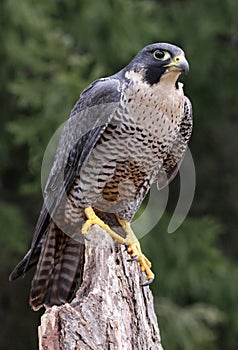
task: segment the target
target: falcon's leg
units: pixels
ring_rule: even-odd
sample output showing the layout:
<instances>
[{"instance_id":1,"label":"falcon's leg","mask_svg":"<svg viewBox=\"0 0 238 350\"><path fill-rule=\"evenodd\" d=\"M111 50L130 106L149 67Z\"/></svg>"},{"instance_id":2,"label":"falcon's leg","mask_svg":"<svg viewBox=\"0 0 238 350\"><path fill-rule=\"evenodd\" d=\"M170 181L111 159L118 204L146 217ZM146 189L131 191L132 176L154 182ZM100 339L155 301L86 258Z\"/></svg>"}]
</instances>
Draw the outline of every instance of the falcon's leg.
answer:
<instances>
[{"instance_id":1,"label":"falcon's leg","mask_svg":"<svg viewBox=\"0 0 238 350\"><path fill-rule=\"evenodd\" d=\"M87 220L83 225L81 231L82 234L86 234L92 225L96 224L108 233L112 238L116 239L119 243L124 244L125 239L113 231L108 225L104 223L104 221L99 218L95 213L92 207L89 207L84 210Z\"/></svg>"},{"instance_id":2,"label":"falcon's leg","mask_svg":"<svg viewBox=\"0 0 238 350\"><path fill-rule=\"evenodd\" d=\"M146 273L146 278L147 282L143 285L145 286L151 283L154 279L154 274L151 270L151 263L142 252L141 249L140 244L131 227L129 222L121 219L117 218L118 222L120 223L126 234L126 238L124 240L124 244L126 244L128 253L132 256L132 260L135 260L140 263L141 271Z\"/></svg>"},{"instance_id":3,"label":"falcon's leg","mask_svg":"<svg viewBox=\"0 0 238 350\"><path fill-rule=\"evenodd\" d=\"M131 255L132 259L138 261L141 267L141 271L146 273L146 278L147 282L143 285L149 285L154 279L154 275L150 268L151 268L151 264L149 260L144 256L141 250L139 241L138 240L130 226L130 223L117 217L118 222L120 223L126 234L126 238L121 237L120 235L116 233L96 215L92 207L89 207L84 210L87 220L83 225L81 230L82 234L86 234L92 225L96 224L106 231L110 236L116 240L121 244L126 244L128 253Z\"/></svg>"}]
</instances>

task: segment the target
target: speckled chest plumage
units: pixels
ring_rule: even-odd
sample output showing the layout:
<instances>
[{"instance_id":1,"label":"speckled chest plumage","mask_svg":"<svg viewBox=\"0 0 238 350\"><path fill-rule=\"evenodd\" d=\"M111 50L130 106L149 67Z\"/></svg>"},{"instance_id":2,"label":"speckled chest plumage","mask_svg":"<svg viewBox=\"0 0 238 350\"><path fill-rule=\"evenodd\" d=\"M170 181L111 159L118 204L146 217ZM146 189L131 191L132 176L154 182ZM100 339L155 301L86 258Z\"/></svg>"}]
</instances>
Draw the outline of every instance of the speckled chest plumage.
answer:
<instances>
[{"instance_id":1,"label":"speckled chest plumage","mask_svg":"<svg viewBox=\"0 0 238 350\"><path fill-rule=\"evenodd\" d=\"M86 207L91 205L100 210L115 213L121 218L129 220L133 217L153 181L154 182L166 156L171 148L178 135L184 106L184 98L182 84L171 89L170 77L162 78L159 84L150 86L141 80L141 76L131 72L126 78L121 99L110 123L107 127L94 148L80 174L75 180L70 196L75 206Z\"/></svg>"},{"instance_id":2,"label":"speckled chest plumage","mask_svg":"<svg viewBox=\"0 0 238 350\"><path fill-rule=\"evenodd\" d=\"M36 310L44 305L51 306L71 301L84 265L84 250L83 239L92 225L98 225L121 244L126 244L130 257L138 262L142 271L146 276L146 284L150 284L154 277L149 260L144 255L129 223L145 196L152 182L157 182L158 189L162 189L175 177L186 151L192 130L192 107L188 98L183 95L182 86L178 81L180 74L189 72L189 65L182 48L166 43L154 43L145 47L120 71L106 78L97 79L84 90L73 108L61 134L53 165L44 190L44 203L37 222L31 248L9 277L11 281L16 279L37 263L37 267L32 284L30 296L30 305Z\"/></svg>"}]
</instances>

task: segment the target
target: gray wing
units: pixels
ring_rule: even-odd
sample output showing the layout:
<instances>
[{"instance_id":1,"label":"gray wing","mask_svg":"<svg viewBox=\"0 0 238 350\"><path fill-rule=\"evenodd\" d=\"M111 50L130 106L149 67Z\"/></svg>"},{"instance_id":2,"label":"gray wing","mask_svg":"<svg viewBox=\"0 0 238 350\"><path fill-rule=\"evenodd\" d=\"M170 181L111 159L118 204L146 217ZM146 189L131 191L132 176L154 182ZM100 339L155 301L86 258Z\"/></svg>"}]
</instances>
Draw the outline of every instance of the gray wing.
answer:
<instances>
[{"instance_id":1,"label":"gray wing","mask_svg":"<svg viewBox=\"0 0 238 350\"><path fill-rule=\"evenodd\" d=\"M79 172L100 136L103 132L110 121L116 108L121 96L121 80L114 75L113 77L105 78L97 80L82 92L79 99L72 110L69 118L65 125L60 138L53 165L46 184L44 194L44 202L36 227L30 251L26 255L20 264L15 269L10 276L10 280L15 279L28 270L35 262L39 256L44 241L44 237L52 221L53 217L65 195L67 195L73 183L75 177Z\"/></svg>"},{"instance_id":2,"label":"gray wing","mask_svg":"<svg viewBox=\"0 0 238 350\"><path fill-rule=\"evenodd\" d=\"M56 155L45 189L44 207L48 213L54 214L62 200L65 194L67 195L71 187L75 177L79 172L100 136L105 129L112 117L115 109L120 99L121 94L120 79L105 78L96 81L83 91L78 101L71 112L70 117L67 122L62 133ZM40 215L35 234L38 238L38 232L42 232L42 227L44 227L45 213Z\"/></svg>"},{"instance_id":3,"label":"gray wing","mask_svg":"<svg viewBox=\"0 0 238 350\"><path fill-rule=\"evenodd\" d=\"M179 135L172 147L169 154L168 154L163 163L163 165L158 175L157 180L157 186L159 190L160 190L170 183L176 176L185 154L188 144L190 138L192 133L193 122L192 111L192 106L190 101L185 95L184 102L184 116L181 122Z\"/></svg>"},{"instance_id":4,"label":"gray wing","mask_svg":"<svg viewBox=\"0 0 238 350\"><path fill-rule=\"evenodd\" d=\"M71 177L71 172L79 171L101 134L105 129L113 115L113 113L120 99L120 83L119 79L105 78L97 80L82 92L79 99L71 112L70 117L66 123L63 130L56 153L55 159L45 188L45 194L47 198L48 193L53 192L60 187L63 178L66 190L71 185L69 180ZM62 169L65 169L64 174L62 173Z\"/></svg>"}]
</instances>

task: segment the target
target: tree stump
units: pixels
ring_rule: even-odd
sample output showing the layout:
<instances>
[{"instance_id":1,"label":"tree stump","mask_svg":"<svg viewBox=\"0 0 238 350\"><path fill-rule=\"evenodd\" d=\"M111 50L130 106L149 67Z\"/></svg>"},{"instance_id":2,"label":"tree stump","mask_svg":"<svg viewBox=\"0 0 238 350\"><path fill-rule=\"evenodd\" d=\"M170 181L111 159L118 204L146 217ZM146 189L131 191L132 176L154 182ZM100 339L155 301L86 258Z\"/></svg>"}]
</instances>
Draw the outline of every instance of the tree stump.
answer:
<instances>
[{"instance_id":1,"label":"tree stump","mask_svg":"<svg viewBox=\"0 0 238 350\"><path fill-rule=\"evenodd\" d=\"M39 329L39 350L46 350L105 350L163 350L160 340L159 330L153 304L153 296L148 286L142 287L142 276L137 262L128 262L129 256L124 246L119 245L106 233L94 224L87 237L91 240L85 242L85 261L83 279L81 286L72 302L59 306L48 308L42 317Z\"/></svg>"}]
</instances>

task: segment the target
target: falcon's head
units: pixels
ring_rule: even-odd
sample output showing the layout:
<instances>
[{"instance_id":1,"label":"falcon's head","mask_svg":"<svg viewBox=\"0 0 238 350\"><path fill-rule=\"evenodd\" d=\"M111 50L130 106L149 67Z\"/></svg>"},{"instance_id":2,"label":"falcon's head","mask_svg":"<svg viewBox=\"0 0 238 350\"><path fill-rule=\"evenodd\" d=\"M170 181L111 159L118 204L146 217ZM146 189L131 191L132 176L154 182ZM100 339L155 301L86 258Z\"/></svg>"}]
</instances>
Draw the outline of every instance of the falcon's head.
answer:
<instances>
[{"instance_id":1,"label":"falcon's head","mask_svg":"<svg viewBox=\"0 0 238 350\"><path fill-rule=\"evenodd\" d=\"M147 46L142 49L135 57L126 68L142 74L144 81L151 85L158 83L162 75L173 72L178 76L182 73L188 74L189 69L189 65L184 53L182 49L174 45L166 43L156 43Z\"/></svg>"}]
</instances>

